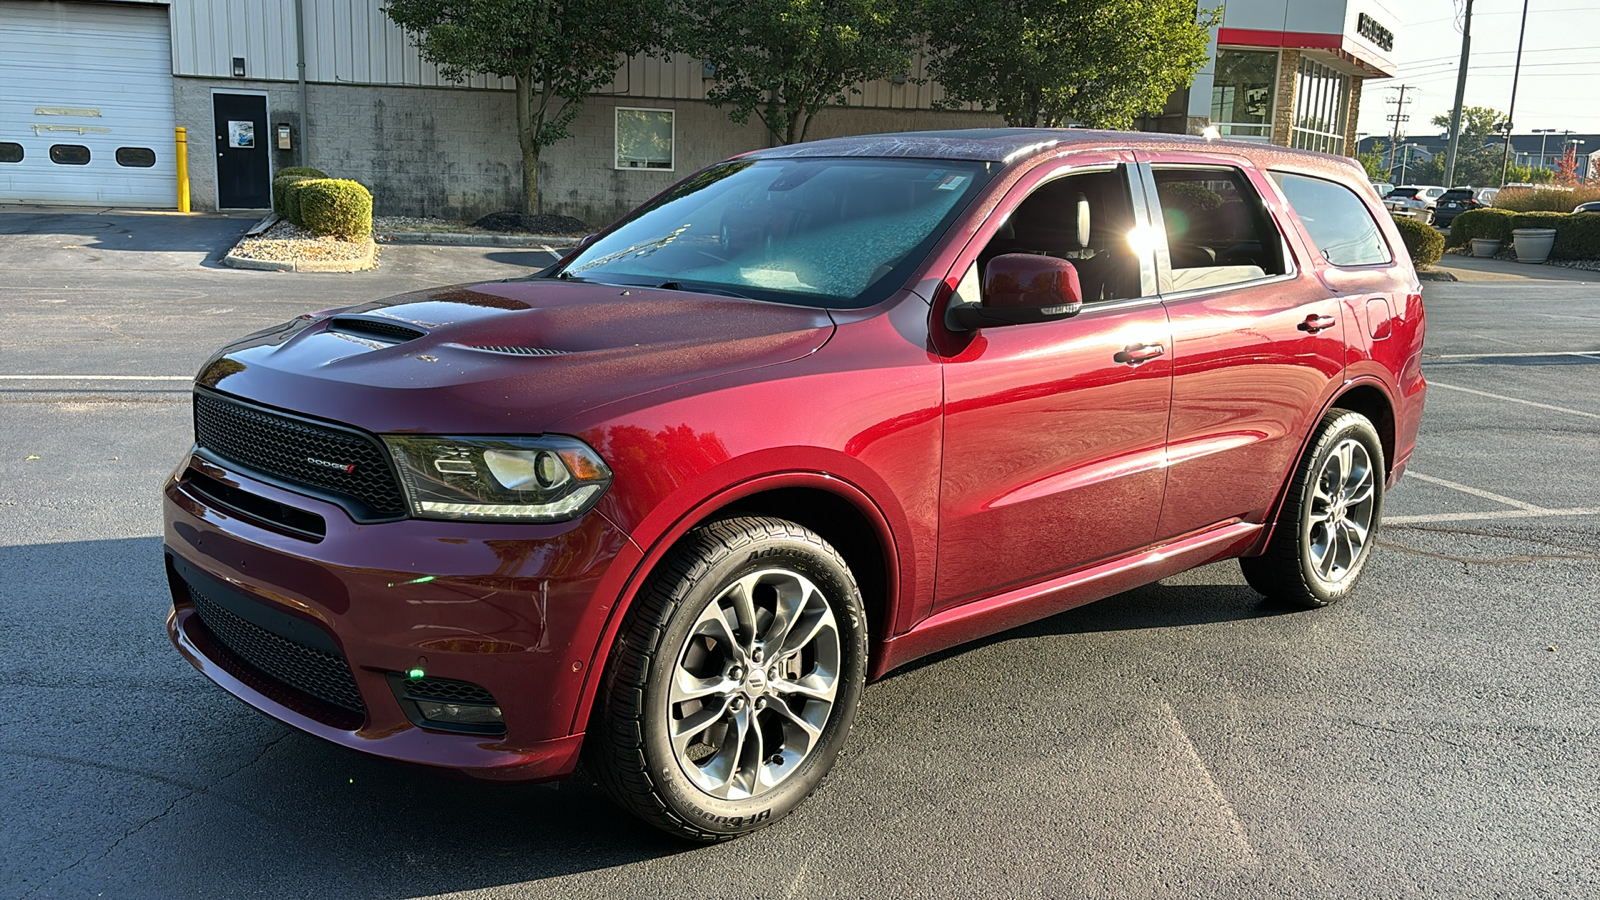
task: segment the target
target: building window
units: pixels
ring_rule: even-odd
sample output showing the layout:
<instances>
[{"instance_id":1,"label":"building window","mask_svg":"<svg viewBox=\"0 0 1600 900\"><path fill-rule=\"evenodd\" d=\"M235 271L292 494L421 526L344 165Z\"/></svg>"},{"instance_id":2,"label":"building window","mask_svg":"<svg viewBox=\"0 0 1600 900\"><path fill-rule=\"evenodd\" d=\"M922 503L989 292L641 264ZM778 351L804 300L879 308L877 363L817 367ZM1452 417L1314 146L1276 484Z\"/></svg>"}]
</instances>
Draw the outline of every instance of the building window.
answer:
<instances>
[{"instance_id":1,"label":"building window","mask_svg":"<svg viewBox=\"0 0 1600 900\"><path fill-rule=\"evenodd\" d=\"M1303 58L1297 76L1296 97L1290 146L1343 155L1347 125L1350 81L1348 77L1314 60Z\"/></svg>"},{"instance_id":2,"label":"building window","mask_svg":"<svg viewBox=\"0 0 1600 900\"><path fill-rule=\"evenodd\" d=\"M21 162L24 158L24 150L21 144L12 142L0 142L0 163L16 163Z\"/></svg>"},{"instance_id":3,"label":"building window","mask_svg":"<svg viewBox=\"0 0 1600 900\"><path fill-rule=\"evenodd\" d=\"M153 167L156 162L156 155L154 151L148 148L124 147L117 150L115 156L117 164L124 167Z\"/></svg>"},{"instance_id":4,"label":"building window","mask_svg":"<svg viewBox=\"0 0 1600 900\"><path fill-rule=\"evenodd\" d=\"M49 156L52 162L64 165L85 165L90 162L91 154L87 147L80 145L53 145L49 151Z\"/></svg>"},{"instance_id":5,"label":"building window","mask_svg":"<svg viewBox=\"0 0 1600 900\"><path fill-rule=\"evenodd\" d=\"M674 114L672 110L625 108L618 107L616 114L615 167L621 169L650 169L670 171L674 169Z\"/></svg>"},{"instance_id":6,"label":"building window","mask_svg":"<svg viewBox=\"0 0 1600 900\"><path fill-rule=\"evenodd\" d=\"M1278 53L1266 52L1221 49L1217 51L1210 118L1222 135L1241 139L1266 141L1271 137L1273 99L1277 81Z\"/></svg>"}]
</instances>

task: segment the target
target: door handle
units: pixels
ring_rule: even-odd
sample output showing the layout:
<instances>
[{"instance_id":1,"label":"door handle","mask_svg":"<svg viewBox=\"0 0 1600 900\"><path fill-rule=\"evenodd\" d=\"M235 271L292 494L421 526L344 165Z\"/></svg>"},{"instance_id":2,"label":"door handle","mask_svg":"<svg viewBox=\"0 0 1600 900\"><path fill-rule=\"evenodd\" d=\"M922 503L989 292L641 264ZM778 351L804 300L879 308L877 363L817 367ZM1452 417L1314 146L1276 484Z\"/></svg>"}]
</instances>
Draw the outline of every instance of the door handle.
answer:
<instances>
[{"instance_id":1,"label":"door handle","mask_svg":"<svg viewBox=\"0 0 1600 900\"><path fill-rule=\"evenodd\" d=\"M1163 355L1165 351L1164 344L1136 344L1129 347L1115 354L1114 361L1120 364L1136 366Z\"/></svg>"},{"instance_id":2,"label":"door handle","mask_svg":"<svg viewBox=\"0 0 1600 900\"><path fill-rule=\"evenodd\" d=\"M1332 316L1316 314L1308 315L1297 327L1301 330L1313 334L1332 327L1337 324L1337 320Z\"/></svg>"}]
</instances>

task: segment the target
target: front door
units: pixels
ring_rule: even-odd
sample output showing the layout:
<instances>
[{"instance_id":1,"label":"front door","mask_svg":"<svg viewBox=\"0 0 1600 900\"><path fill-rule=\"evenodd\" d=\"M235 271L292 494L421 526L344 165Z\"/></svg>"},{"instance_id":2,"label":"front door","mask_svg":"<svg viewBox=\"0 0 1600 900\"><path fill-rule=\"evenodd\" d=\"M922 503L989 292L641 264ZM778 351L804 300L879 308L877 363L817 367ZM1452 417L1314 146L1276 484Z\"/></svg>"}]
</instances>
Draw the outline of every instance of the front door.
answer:
<instances>
[{"instance_id":1,"label":"front door","mask_svg":"<svg viewBox=\"0 0 1600 900\"><path fill-rule=\"evenodd\" d=\"M1165 309L1155 296L1153 267L1129 240L1137 221L1129 181L1131 156L1119 155L1093 162L1079 158L1013 190L981 233L958 294L976 292L982 266L1000 253L1032 253L1067 259L1077 268L1086 305L1076 317L1044 323L992 328L958 336L944 360L946 399L935 610L1046 580L1146 546L1154 540L1165 481L1163 462L1171 388L1171 336Z\"/></svg>"},{"instance_id":2,"label":"front door","mask_svg":"<svg viewBox=\"0 0 1600 900\"><path fill-rule=\"evenodd\" d=\"M258 95L217 93L213 95L214 110L218 207L222 209L263 209L271 206L270 165L268 157L266 97Z\"/></svg>"}]
</instances>

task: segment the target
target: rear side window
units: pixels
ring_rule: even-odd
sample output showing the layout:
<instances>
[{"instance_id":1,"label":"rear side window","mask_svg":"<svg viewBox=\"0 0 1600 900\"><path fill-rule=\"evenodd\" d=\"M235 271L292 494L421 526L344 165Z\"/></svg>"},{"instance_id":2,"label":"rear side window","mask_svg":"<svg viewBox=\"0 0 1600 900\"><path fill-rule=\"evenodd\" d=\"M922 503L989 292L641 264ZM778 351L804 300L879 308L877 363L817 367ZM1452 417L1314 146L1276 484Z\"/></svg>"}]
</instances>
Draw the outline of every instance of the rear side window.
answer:
<instances>
[{"instance_id":1,"label":"rear side window","mask_svg":"<svg viewBox=\"0 0 1600 900\"><path fill-rule=\"evenodd\" d=\"M1301 175L1273 172L1272 176L1304 225L1316 248L1328 262L1336 266L1347 267L1384 264L1392 261L1393 257L1365 203L1351 190L1335 182Z\"/></svg>"},{"instance_id":2,"label":"rear side window","mask_svg":"<svg viewBox=\"0 0 1600 900\"><path fill-rule=\"evenodd\" d=\"M1282 239L1263 202L1241 170L1229 167L1199 167L1165 168L1156 166L1153 172L1169 249L1170 269L1160 274L1162 293L1216 288L1286 274Z\"/></svg>"}]
</instances>

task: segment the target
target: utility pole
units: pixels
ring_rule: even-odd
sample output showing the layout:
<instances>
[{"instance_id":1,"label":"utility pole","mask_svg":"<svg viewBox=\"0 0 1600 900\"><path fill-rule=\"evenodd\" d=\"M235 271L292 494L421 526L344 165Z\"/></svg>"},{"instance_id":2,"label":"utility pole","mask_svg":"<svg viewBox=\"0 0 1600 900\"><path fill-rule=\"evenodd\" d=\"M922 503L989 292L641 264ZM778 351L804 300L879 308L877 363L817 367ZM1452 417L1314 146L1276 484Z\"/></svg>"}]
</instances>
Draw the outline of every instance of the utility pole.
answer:
<instances>
[{"instance_id":1,"label":"utility pole","mask_svg":"<svg viewBox=\"0 0 1600 900\"><path fill-rule=\"evenodd\" d=\"M1389 170L1391 175L1395 166L1395 155L1402 123L1409 120L1409 116L1405 115L1406 93L1411 87L1403 84L1396 87L1391 87L1387 90L1398 90L1399 98L1386 101L1390 104L1396 106L1396 112L1387 116L1387 120L1394 122L1390 148Z\"/></svg>"},{"instance_id":2,"label":"utility pole","mask_svg":"<svg viewBox=\"0 0 1600 900\"><path fill-rule=\"evenodd\" d=\"M1445 170L1444 187L1454 187L1454 174L1460 137L1460 130L1471 38L1472 6L1474 0L1466 0L1463 34L1454 105L1449 130L1449 140Z\"/></svg>"},{"instance_id":3,"label":"utility pole","mask_svg":"<svg viewBox=\"0 0 1600 900\"><path fill-rule=\"evenodd\" d=\"M1526 25L1528 6L1528 0L1524 0L1516 61L1514 69L1513 88L1506 123L1505 145L1502 165L1501 186L1505 185L1510 156L1513 127L1514 113Z\"/></svg>"}]
</instances>

